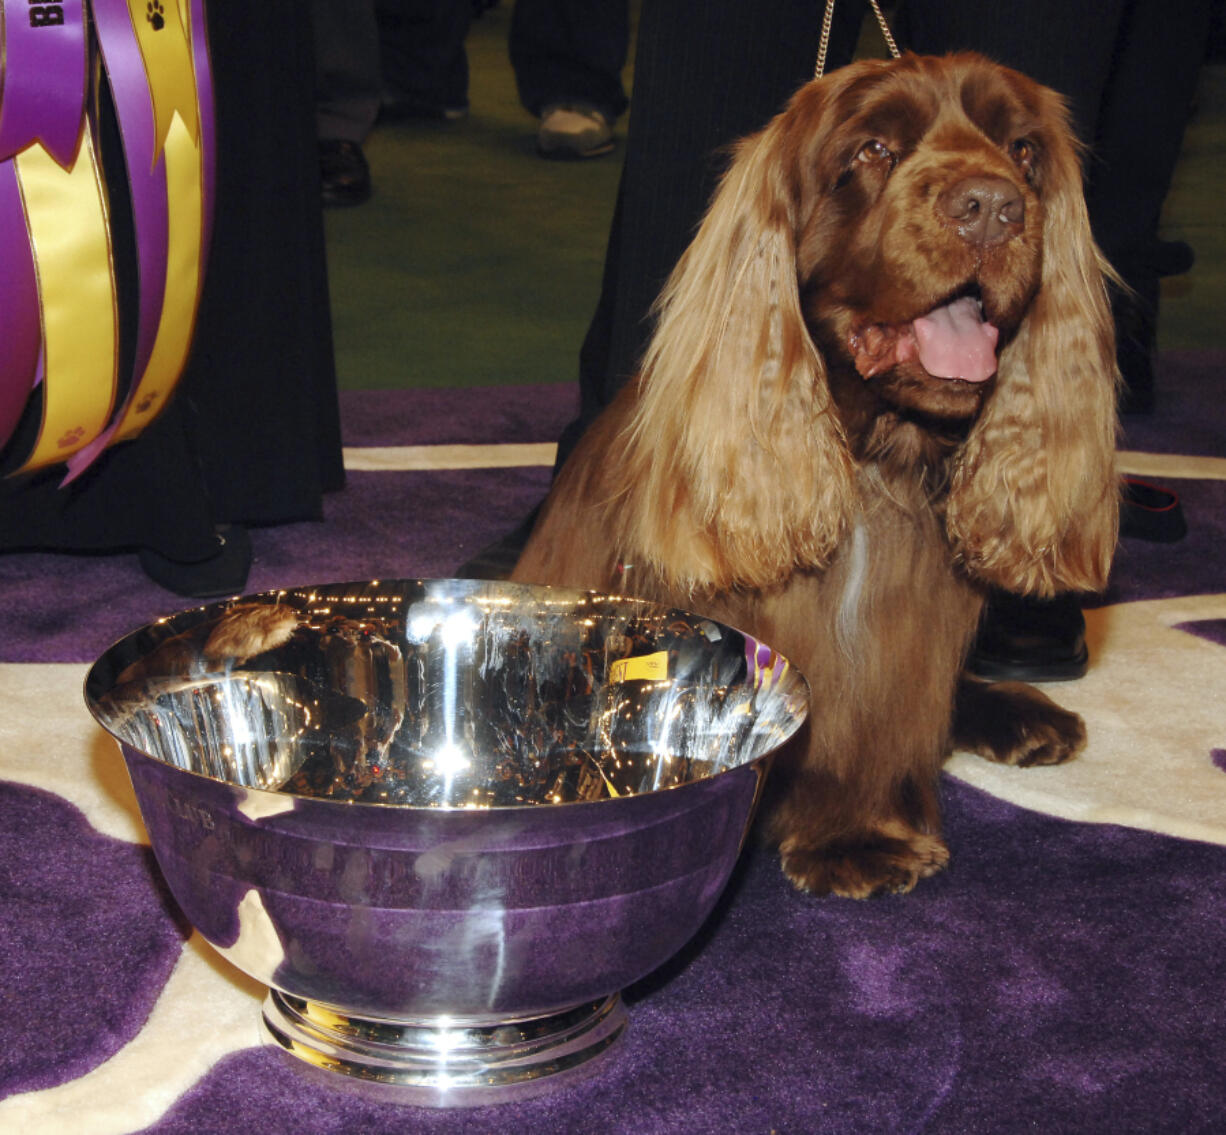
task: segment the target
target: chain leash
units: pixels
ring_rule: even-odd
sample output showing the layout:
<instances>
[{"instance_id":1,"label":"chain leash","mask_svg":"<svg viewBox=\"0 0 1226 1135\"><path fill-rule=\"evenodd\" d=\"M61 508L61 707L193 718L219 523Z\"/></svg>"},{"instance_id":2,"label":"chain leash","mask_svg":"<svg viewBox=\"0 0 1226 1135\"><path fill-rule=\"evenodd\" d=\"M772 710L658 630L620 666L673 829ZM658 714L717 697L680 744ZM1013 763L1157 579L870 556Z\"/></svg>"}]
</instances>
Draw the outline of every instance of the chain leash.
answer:
<instances>
[{"instance_id":1,"label":"chain leash","mask_svg":"<svg viewBox=\"0 0 1226 1135\"><path fill-rule=\"evenodd\" d=\"M815 72L815 78L820 78L824 73L829 43L835 0L826 0ZM897 59L901 53L892 34L878 0L868 0L877 21L883 37L892 57Z\"/></svg>"}]
</instances>

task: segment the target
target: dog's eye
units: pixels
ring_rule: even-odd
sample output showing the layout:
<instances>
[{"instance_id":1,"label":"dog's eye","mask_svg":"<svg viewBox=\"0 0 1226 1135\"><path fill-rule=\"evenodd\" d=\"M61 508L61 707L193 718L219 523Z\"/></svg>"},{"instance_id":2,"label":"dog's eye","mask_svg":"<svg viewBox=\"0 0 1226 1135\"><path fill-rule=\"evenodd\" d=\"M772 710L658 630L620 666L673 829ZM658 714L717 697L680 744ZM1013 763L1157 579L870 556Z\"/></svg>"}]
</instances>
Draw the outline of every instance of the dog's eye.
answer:
<instances>
[{"instance_id":1,"label":"dog's eye","mask_svg":"<svg viewBox=\"0 0 1226 1135\"><path fill-rule=\"evenodd\" d=\"M856 155L856 161L867 163L881 163L886 164L892 169L897 160L891 150L881 141L874 139L864 144Z\"/></svg>"},{"instance_id":2,"label":"dog's eye","mask_svg":"<svg viewBox=\"0 0 1226 1135\"><path fill-rule=\"evenodd\" d=\"M1033 166L1036 154L1036 146L1030 139L1023 137L1014 140L1009 147L1009 155L1017 166L1025 172L1029 172Z\"/></svg>"},{"instance_id":3,"label":"dog's eye","mask_svg":"<svg viewBox=\"0 0 1226 1135\"><path fill-rule=\"evenodd\" d=\"M873 171L883 171L887 176L897 164L898 158L885 144L878 140L874 139L863 144L855 153L849 164L842 171L833 185L836 190L846 186L853 178L857 167L864 166Z\"/></svg>"}]
</instances>

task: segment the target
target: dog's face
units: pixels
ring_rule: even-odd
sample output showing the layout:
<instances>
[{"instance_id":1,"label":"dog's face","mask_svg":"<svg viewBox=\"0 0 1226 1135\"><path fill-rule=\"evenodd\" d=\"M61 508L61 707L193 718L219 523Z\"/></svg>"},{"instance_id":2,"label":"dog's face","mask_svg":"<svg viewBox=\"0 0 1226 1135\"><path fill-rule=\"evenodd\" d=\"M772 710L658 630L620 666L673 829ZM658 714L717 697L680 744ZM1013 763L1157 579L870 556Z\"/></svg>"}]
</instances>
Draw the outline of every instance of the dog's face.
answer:
<instances>
[{"instance_id":1,"label":"dog's face","mask_svg":"<svg viewBox=\"0 0 1226 1135\"><path fill-rule=\"evenodd\" d=\"M796 160L806 214L798 218L797 268L806 320L833 373L838 401L889 408L939 419L967 419L977 414L993 387L998 354L1015 333L1040 284L1044 249L1044 197L1056 173L1048 159L1060 121L1052 119L1050 94L1022 76L969 56L952 60L910 59L910 66L858 65L832 94L810 86L790 112L813 117L814 129Z\"/></svg>"},{"instance_id":2,"label":"dog's face","mask_svg":"<svg viewBox=\"0 0 1226 1135\"><path fill-rule=\"evenodd\" d=\"M638 385L623 476L639 477L646 508L628 546L654 549L669 576L687 586L773 586L798 567L820 567L840 544L862 502L858 482L867 466L925 494L939 485L946 538L965 571L995 586L1041 594L1102 587L1115 539L1115 347L1101 259L1091 237L1077 148L1061 96L976 54L858 62L806 85L763 130L740 143L700 229L666 284ZM689 540L675 518L685 514L702 538Z\"/></svg>"}]
</instances>

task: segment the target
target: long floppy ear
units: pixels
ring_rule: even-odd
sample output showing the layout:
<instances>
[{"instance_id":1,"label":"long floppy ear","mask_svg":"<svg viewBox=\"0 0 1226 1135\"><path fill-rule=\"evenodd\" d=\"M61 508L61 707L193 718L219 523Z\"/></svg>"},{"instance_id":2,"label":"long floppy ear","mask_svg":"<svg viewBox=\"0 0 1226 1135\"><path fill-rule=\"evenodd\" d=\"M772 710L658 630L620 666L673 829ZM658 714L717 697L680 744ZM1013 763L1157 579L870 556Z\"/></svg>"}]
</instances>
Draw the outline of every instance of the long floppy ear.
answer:
<instances>
[{"instance_id":1,"label":"long floppy ear","mask_svg":"<svg viewBox=\"0 0 1226 1135\"><path fill-rule=\"evenodd\" d=\"M1118 481L1115 469L1117 372L1113 329L1105 286L1107 268L1092 240L1083 194L1078 154L1060 97L1044 89L1045 150L1041 194L1044 209L1042 278L1038 292L1016 337L1001 353L994 394L963 446L952 477L946 525L960 559L973 574L1006 590L1046 596L1065 590L1095 591L1104 587L1116 542L1118 522Z\"/></svg>"},{"instance_id":2,"label":"long floppy ear","mask_svg":"<svg viewBox=\"0 0 1226 1135\"><path fill-rule=\"evenodd\" d=\"M802 206L784 155L788 129L812 129L811 111L799 127L786 112L759 134L741 143L694 241L677 265L657 304L658 323L642 367L638 407L626 438L619 478L632 489L618 503L618 519L628 551L672 585L686 590L770 587L796 568L824 565L841 536L854 492L852 462L835 415L822 362L802 319L796 267L796 232Z\"/></svg>"}]
</instances>

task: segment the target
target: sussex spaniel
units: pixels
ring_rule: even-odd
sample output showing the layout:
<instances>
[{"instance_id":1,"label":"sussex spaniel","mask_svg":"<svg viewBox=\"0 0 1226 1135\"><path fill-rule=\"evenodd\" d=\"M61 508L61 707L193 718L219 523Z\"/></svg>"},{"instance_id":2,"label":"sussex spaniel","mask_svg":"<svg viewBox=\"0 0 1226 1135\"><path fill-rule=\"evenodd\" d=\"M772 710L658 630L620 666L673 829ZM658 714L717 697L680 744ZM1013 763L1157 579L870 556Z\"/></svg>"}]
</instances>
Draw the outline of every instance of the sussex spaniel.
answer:
<instances>
[{"instance_id":1,"label":"sussex spaniel","mask_svg":"<svg viewBox=\"0 0 1226 1135\"><path fill-rule=\"evenodd\" d=\"M700 610L759 636L798 664L814 690L808 738L772 772L773 803L764 820L789 878L804 891L859 896L909 889L949 861L940 828L936 779L951 745L1020 766L1065 761L1084 743L1082 722L1027 685L977 683L961 673L989 585L1039 596L1103 586L1116 539L1115 355L1101 262L1088 227L1077 148L1058 95L977 55L856 63L806 85L763 131L740 144L702 225L661 295L655 332L638 376L591 428L559 476L514 575L521 580L624 590Z\"/></svg>"}]
</instances>

